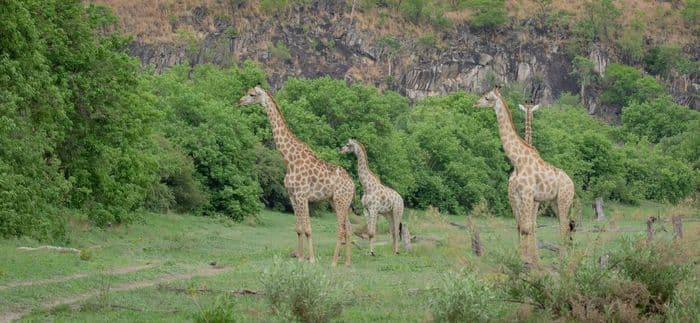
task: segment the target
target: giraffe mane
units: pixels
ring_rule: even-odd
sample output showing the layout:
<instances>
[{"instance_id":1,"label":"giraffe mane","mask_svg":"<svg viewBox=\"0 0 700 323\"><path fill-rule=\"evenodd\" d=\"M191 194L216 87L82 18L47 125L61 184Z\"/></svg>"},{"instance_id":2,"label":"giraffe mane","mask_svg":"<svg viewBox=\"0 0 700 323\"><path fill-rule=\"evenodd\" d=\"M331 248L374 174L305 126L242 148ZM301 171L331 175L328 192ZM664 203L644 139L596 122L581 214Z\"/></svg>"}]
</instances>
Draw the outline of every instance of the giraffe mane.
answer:
<instances>
[{"instance_id":1,"label":"giraffe mane","mask_svg":"<svg viewBox=\"0 0 700 323\"><path fill-rule=\"evenodd\" d=\"M506 102L501 95L499 91L494 91L494 92L501 101L503 103L505 112L510 121L510 126L513 130L513 131L520 142L525 146L532 149L538 155L539 155L539 151L532 145L527 143L517 132L514 126L514 124L510 110L508 107Z\"/></svg>"},{"instance_id":2,"label":"giraffe mane","mask_svg":"<svg viewBox=\"0 0 700 323\"><path fill-rule=\"evenodd\" d=\"M289 132L290 136L293 138L296 143L307 149L312 156L319 160L321 160L310 147L310 146L296 136L291 130L279 108L279 106L271 92L264 88L260 87L272 102L273 106L276 111L281 117L282 122Z\"/></svg>"},{"instance_id":3,"label":"giraffe mane","mask_svg":"<svg viewBox=\"0 0 700 323\"><path fill-rule=\"evenodd\" d=\"M377 180L379 181L379 179L376 174L374 174L371 170L369 166L369 160L368 155L365 148L363 144L356 140L355 140L365 157L365 160L367 164L367 169L369 174Z\"/></svg>"}]
</instances>

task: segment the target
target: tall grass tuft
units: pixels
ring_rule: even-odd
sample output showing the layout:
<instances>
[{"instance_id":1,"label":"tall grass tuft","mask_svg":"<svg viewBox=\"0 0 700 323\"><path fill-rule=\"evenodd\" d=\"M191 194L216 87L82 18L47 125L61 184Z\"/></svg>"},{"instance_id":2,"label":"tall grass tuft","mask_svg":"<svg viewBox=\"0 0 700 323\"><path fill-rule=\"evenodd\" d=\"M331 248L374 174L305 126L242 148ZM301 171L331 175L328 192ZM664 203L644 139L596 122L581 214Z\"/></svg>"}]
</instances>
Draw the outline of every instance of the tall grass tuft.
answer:
<instances>
[{"instance_id":1,"label":"tall grass tuft","mask_svg":"<svg viewBox=\"0 0 700 323\"><path fill-rule=\"evenodd\" d=\"M492 320L501 317L504 309L503 302L500 298L500 292L492 282L479 278L476 273L463 273L449 273L444 275L435 292L431 294L428 300L428 306L432 313L433 319L437 322L482 322Z\"/></svg>"},{"instance_id":2,"label":"tall grass tuft","mask_svg":"<svg viewBox=\"0 0 700 323\"><path fill-rule=\"evenodd\" d=\"M341 314L345 305L350 301L350 286L342 282L346 281L329 272L321 266L293 261L283 261L277 257L271 267L266 268L261 276L261 283L263 287L263 293L274 313L286 321L317 322L329 322Z\"/></svg>"}]
</instances>

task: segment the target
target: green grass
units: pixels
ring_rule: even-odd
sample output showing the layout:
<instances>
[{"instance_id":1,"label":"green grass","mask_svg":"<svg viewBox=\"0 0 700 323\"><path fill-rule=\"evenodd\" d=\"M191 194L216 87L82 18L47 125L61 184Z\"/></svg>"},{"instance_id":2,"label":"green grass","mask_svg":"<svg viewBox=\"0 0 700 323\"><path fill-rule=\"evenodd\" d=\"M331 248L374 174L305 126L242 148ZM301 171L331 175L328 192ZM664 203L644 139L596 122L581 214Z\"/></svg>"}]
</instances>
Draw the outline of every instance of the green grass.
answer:
<instances>
[{"instance_id":1,"label":"green grass","mask_svg":"<svg viewBox=\"0 0 700 323\"><path fill-rule=\"evenodd\" d=\"M17 246L36 246L41 244L27 239L0 240L0 314L24 308L34 310L22 320L31 321L135 321L148 322L193 321L194 314L211 306L222 293L179 292L172 289L212 289L217 291L243 289L261 290L260 276L264 268L273 264L276 257L293 261L290 257L296 246L293 215L264 210L259 217L261 223L252 226L223 219L171 214L144 214L142 223L107 229L98 229L75 223L71 224L71 247L90 250L90 260L82 260L78 253L59 253L47 251L18 251ZM340 321L373 321L416 322L429 320L426 291L435 286L442 273L464 269L486 275L499 275L498 254L515 251L516 236L514 219L502 217L477 219L485 254L480 258L471 255L469 234L447 222L465 223L464 217L437 215L428 212L408 210L404 218L412 234L430 239L414 242L414 251L393 256L385 219L380 221L380 233L376 247L378 256L369 257L367 242L354 238L364 249L352 248L352 266L332 269L330 265L334 244L336 225L334 216L330 214L312 220L315 248L320 267L348 280L352 302L343 311ZM605 209L609 219L603 223L584 219L582 233L576 233L574 249L584 255L598 248L609 248L616 238L625 235L644 238L645 218L651 215L665 215L666 206L648 203L635 208L610 203ZM278 321L263 298L256 296L240 296L233 299L233 310L239 321ZM212 276L178 280L155 286L123 291L109 290L115 286L136 281L152 280L174 274L190 273L208 266L212 261L231 270ZM559 242L556 218L539 217L538 238L554 243ZM83 272L87 276L67 281L12 288L1 287L15 282L59 277ZM41 305L84 293L97 293L97 295L74 306L60 306L51 310L42 309ZM148 264L152 267L125 274L108 274L115 268ZM686 239L696 239L700 226L697 222L687 222L684 228ZM639 230L637 232L589 232L595 225ZM546 250L539 250L543 264L557 263L558 256ZM672 229L670 223L659 223L667 230L657 233L657 239L671 239ZM592 218L586 207L583 219ZM695 219L699 213L693 209Z\"/></svg>"}]
</instances>

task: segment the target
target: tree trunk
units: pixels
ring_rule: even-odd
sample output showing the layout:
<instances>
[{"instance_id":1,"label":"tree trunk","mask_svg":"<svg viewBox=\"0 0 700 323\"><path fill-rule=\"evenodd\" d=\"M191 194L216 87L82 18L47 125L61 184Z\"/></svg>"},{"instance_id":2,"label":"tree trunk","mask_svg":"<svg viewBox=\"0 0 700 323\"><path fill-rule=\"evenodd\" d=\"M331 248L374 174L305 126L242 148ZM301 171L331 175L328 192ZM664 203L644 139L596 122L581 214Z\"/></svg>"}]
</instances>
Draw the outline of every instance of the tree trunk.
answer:
<instances>
[{"instance_id":1,"label":"tree trunk","mask_svg":"<svg viewBox=\"0 0 700 323\"><path fill-rule=\"evenodd\" d=\"M656 220L656 218L652 216L653 217L649 217L646 223L647 223L647 243L650 243L653 239L654 230L653 228L653 224Z\"/></svg>"},{"instance_id":2,"label":"tree trunk","mask_svg":"<svg viewBox=\"0 0 700 323\"><path fill-rule=\"evenodd\" d=\"M482 255L482 251L480 237L480 233L478 228L469 218L469 226L471 233L471 244L473 253L477 256L481 256Z\"/></svg>"},{"instance_id":3,"label":"tree trunk","mask_svg":"<svg viewBox=\"0 0 700 323\"><path fill-rule=\"evenodd\" d=\"M400 237L403 242L405 251L411 251L412 247L411 242L411 238L410 233L407 226L403 223L399 224Z\"/></svg>"},{"instance_id":4,"label":"tree trunk","mask_svg":"<svg viewBox=\"0 0 700 323\"><path fill-rule=\"evenodd\" d=\"M682 230L682 220L681 216L677 215L676 215L672 217L672 221L674 228L675 235L674 236L674 240L678 241L682 240L683 235Z\"/></svg>"},{"instance_id":5,"label":"tree trunk","mask_svg":"<svg viewBox=\"0 0 700 323\"><path fill-rule=\"evenodd\" d=\"M596 220L599 221L605 220L605 217L603 209L603 198L601 197L597 197L594 201L593 208L596 215Z\"/></svg>"}]
</instances>

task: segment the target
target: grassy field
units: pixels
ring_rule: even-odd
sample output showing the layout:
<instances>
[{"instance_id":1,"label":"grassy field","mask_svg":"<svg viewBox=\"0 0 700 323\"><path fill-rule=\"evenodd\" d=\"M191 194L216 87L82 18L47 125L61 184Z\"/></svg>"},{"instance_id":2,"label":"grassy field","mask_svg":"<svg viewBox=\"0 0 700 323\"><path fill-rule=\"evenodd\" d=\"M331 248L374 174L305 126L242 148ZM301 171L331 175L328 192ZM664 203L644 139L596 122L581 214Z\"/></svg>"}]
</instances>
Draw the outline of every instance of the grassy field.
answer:
<instances>
[{"instance_id":1,"label":"grassy field","mask_svg":"<svg viewBox=\"0 0 700 323\"><path fill-rule=\"evenodd\" d=\"M71 242L67 247L77 248L81 252L31 251L16 249L21 246L37 247L39 243L28 240L0 240L0 321L21 317L21 321L145 321L187 321L214 303L224 292L243 289L261 291L261 274L266 268L287 261L297 261L289 257L296 245L293 215L264 210L256 223L234 223L226 219L170 214L145 214L139 224L97 230L75 220L71 225ZM347 286L351 301L344 309L339 321L373 321L412 322L431 321L426 305L432 288L444 273L464 269L486 275L500 272L499 255L514 252L516 241L513 219L501 217L477 219L484 250L482 258L471 255L469 233L449 222L464 224L466 218L409 210L405 217L412 234L422 238L415 242L413 251L394 256L390 254L391 245L386 220L380 220L377 256L369 256L366 241L353 237L362 250L353 245L352 266L332 269L330 265L336 228L334 215L328 214L312 220L319 267ZM598 248L608 248L618 237L626 235L643 239L646 217L666 214L664 205L650 204L630 207L611 204L605 208L609 219L601 224L586 219L575 237L575 252L584 255ZM234 312L240 321L277 321L281 319L272 314L265 298L258 294L233 297ZM556 219L539 217L538 238L553 243L559 241ZM694 246L693 257L698 260L699 222L687 221L684 227L686 244ZM670 223L662 222L657 225L656 239L671 239L673 231ZM555 264L559 256L547 250L539 250L544 266ZM593 227L604 227L616 232L592 232ZM699 212L693 209L690 216L697 221ZM508 317L516 314L517 306L513 304ZM587 209L582 218L591 219Z\"/></svg>"}]
</instances>

